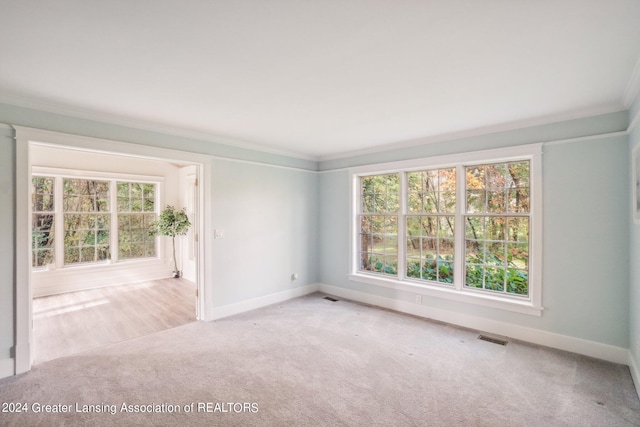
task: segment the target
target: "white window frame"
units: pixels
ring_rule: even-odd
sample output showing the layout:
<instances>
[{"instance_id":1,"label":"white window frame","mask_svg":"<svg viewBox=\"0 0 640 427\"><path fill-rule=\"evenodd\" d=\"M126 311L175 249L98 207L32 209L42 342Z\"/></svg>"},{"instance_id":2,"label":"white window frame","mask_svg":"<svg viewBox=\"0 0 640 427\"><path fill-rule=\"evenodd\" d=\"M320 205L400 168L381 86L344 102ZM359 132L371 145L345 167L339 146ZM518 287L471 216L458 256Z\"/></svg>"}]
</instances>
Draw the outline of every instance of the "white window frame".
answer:
<instances>
[{"instance_id":1,"label":"white window frame","mask_svg":"<svg viewBox=\"0 0 640 427\"><path fill-rule=\"evenodd\" d=\"M542 143L440 156L356 167L349 169L350 189L350 241L349 280L379 286L426 296L441 298L536 316L542 316ZM504 295L466 287L464 285L464 256L465 238L463 217L464 211L461 205L465 200L465 184L463 166L520 161L530 160L530 210L529 297ZM458 171L456 209L454 281L453 285L441 285L430 282L421 283L406 277L405 240L406 193L405 180L406 172L456 167ZM358 242L359 227L357 222L360 202L359 185L361 176L399 173L401 178L401 209L398 224L398 277L391 277L359 271Z\"/></svg>"},{"instance_id":2,"label":"white window frame","mask_svg":"<svg viewBox=\"0 0 640 427\"><path fill-rule=\"evenodd\" d=\"M156 237L156 255L153 257L133 258L120 260L118 256L118 227L117 194L116 187L118 182L130 182L156 184L156 200L155 204L156 214L159 214L159 207L162 206L164 178L165 177L105 172L89 171L73 169L48 167L32 166L32 176L43 176L55 178L55 192L54 196L55 236L64 236L63 179L67 178L109 181L110 185L110 208L109 213L111 218L110 225L110 258L104 261L64 264L64 238L56 238L54 245L54 262L53 266L37 267L32 267L33 271L45 271L51 269L63 269L84 268L115 263L129 263L151 261L156 261L164 255L163 240Z\"/></svg>"}]
</instances>

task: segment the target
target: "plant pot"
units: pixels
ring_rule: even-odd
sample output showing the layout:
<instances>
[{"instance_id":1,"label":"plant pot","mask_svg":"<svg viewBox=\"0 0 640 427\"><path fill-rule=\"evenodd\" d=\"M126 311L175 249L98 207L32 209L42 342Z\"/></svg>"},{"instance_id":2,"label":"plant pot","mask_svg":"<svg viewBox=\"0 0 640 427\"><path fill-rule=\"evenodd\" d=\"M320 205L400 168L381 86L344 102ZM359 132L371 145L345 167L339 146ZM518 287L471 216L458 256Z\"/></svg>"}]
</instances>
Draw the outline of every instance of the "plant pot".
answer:
<instances>
[{"instance_id":1,"label":"plant pot","mask_svg":"<svg viewBox=\"0 0 640 427\"><path fill-rule=\"evenodd\" d=\"M180 271L173 271L172 274L173 274L173 278L180 278L182 276L182 272Z\"/></svg>"}]
</instances>

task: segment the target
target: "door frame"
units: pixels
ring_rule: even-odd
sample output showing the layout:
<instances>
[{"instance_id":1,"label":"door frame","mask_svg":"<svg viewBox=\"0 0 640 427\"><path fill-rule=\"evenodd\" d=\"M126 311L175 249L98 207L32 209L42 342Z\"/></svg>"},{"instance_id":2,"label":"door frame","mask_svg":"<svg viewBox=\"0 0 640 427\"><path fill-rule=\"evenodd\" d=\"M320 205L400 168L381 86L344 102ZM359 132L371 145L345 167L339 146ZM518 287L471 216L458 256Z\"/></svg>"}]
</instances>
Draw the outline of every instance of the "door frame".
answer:
<instances>
[{"instance_id":1,"label":"door frame","mask_svg":"<svg viewBox=\"0 0 640 427\"><path fill-rule=\"evenodd\" d=\"M212 157L207 155L132 143L69 134L17 126L11 126L15 129L16 167L16 255L15 318L15 375L31 370L33 353L32 348L33 337L32 324L31 242L31 198L30 193L32 169L30 151L34 144L50 146L54 148L87 151L129 157L159 160L193 165L197 166L198 188L198 217L194 226L198 232L197 289L196 315L199 320L213 320L213 291L211 263L201 262L212 253L213 244L207 218L211 218L211 191Z\"/></svg>"}]
</instances>

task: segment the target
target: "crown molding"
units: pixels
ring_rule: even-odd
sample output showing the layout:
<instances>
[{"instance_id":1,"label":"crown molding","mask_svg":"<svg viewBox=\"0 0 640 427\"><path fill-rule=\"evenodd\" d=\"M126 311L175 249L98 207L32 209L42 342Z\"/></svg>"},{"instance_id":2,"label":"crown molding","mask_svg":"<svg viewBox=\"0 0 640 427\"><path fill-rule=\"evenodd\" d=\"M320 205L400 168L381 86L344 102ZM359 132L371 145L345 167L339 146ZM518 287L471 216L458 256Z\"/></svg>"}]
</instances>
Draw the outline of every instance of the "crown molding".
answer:
<instances>
[{"instance_id":1,"label":"crown molding","mask_svg":"<svg viewBox=\"0 0 640 427\"><path fill-rule=\"evenodd\" d=\"M610 104L597 107L573 112L556 114L529 119L504 123L457 132L447 133L428 137L381 145L374 147L340 153L333 155L323 156L319 157L318 162L335 160L364 155L420 146L435 143L482 136L497 133L571 120L580 119L601 115L615 113L626 110L627 109L618 104Z\"/></svg>"},{"instance_id":2,"label":"crown molding","mask_svg":"<svg viewBox=\"0 0 640 427\"><path fill-rule=\"evenodd\" d=\"M626 86L623 95L623 102L626 108L630 108L633 103L637 97L640 90L640 56L636 62L636 63L632 73Z\"/></svg>"},{"instance_id":3,"label":"crown molding","mask_svg":"<svg viewBox=\"0 0 640 427\"><path fill-rule=\"evenodd\" d=\"M276 155L317 162L319 160L315 157L292 151L276 149L267 146L228 137L220 136L205 132L177 127L146 120L130 118L112 114L70 106L65 104L39 100L22 96L0 93L0 103L18 107L32 109L44 112L62 115L74 118L94 121L107 124L132 128L139 130L161 133L167 135L187 138L207 142Z\"/></svg>"}]
</instances>

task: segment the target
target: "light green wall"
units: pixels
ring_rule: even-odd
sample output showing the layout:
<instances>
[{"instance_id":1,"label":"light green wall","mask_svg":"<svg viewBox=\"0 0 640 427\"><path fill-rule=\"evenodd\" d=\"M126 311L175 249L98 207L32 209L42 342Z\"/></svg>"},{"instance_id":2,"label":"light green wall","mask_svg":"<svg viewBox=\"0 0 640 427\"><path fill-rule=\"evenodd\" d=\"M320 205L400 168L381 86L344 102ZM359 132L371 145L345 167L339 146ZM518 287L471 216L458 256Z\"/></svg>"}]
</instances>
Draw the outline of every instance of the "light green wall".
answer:
<instances>
[{"instance_id":1,"label":"light green wall","mask_svg":"<svg viewBox=\"0 0 640 427\"><path fill-rule=\"evenodd\" d=\"M212 228L225 229L225 239L214 241L214 253L206 260L214 264L214 306L230 304L319 281L328 284L412 303L414 296L409 293L348 281L349 196L348 172L345 167L493 148L624 131L629 123L628 111L481 136L421 145L391 151L322 162L316 162L175 136L112 125L0 104L0 123L4 123L225 157L213 160L212 177L213 195ZM622 347L629 347L630 325L632 347L639 342L640 318L640 272L633 262L640 252L640 227L636 226L629 238L629 202L630 186L629 137L621 136L545 145L543 159L544 187L544 216L543 303L546 309L541 318L436 298L424 298L424 304L455 313L468 314ZM0 282L0 362L8 357L14 334L14 288L15 154L11 129L0 127L0 218L11 238L0 240L0 266L8 279ZM637 130L631 138L632 145L640 144L640 136ZM291 272L301 275L297 283L290 282Z\"/></svg>"},{"instance_id":2,"label":"light green wall","mask_svg":"<svg viewBox=\"0 0 640 427\"><path fill-rule=\"evenodd\" d=\"M225 239L213 240L213 252L201 261L213 264L213 305L217 307L296 288L317 282L318 191L317 162L244 149L221 144L145 131L0 104L0 123L22 126L217 156L212 161L211 187L213 196L211 216L207 223L212 228L225 230ZM0 240L0 263L5 279L0 282L0 371L5 372L11 348L14 344L15 228L15 155L12 129L0 126L0 220L8 237ZM291 273L298 273L299 279L295 282L291 281Z\"/></svg>"},{"instance_id":3,"label":"light green wall","mask_svg":"<svg viewBox=\"0 0 640 427\"><path fill-rule=\"evenodd\" d=\"M627 136L622 136L545 145L543 157L544 203L543 280L543 304L545 310L541 318L436 298L423 296L423 305L492 320L500 321L626 348L629 342L629 309L628 305L629 259L626 249L629 241L627 231L629 182ZM416 296L406 292L349 281L347 277L349 256L348 249L349 188L348 170L320 173L321 282L389 298L412 302ZM628 121L625 113L603 116L589 120L580 120L480 137L432 144L394 152L387 156L375 154L376 160L400 160L507 146L510 140L514 145L552 140L553 135L571 138L626 130ZM341 166L358 165L372 161L372 155L342 160ZM320 164L321 170L336 166L334 161Z\"/></svg>"},{"instance_id":4,"label":"light green wall","mask_svg":"<svg viewBox=\"0 0 640 427\"><path fill-rule=\"evenodd\" d=\"M3 237L0 241L0 269L3 273L3 278L0 282L0 361L10 358L10 349L14 343L13 327L14 317L15 255L15 219L14 215L15 197L15 170L14 166L15 152L13 138L13 130L0 124L0 222L3 226Z\"/></svg>"},{"instance_id":5,"label":"light green wall","mask_svg":"<svg viewBox=\"0 0 640 427\"><path fill-rule=\"evenodd\" d=\"M206 141L127 127L103 123L91 120L81 119L4 104L0 103L0 123L4 123L47 130L132 143L162 148L175 149L221 157L251 161L311 170L316 170L318 164L314 161L257 151L213 141Z\"/></svg>"},{"instance_id":6,"label":"light green wall","mask_svg":"<svg viewBox=\"0 0 640 427\"><path fill-rule=\"evenodd\" d=\"M629 214L630 240L629 252L630 260L630 349L637 366L640 368L640 224L635 224ZM630 135L629 152L629 167L631 167L631 154L636 147L640 147L640 125L637 125ZM640 116L640 97L638 97L630 111L630 122L635 117Z\"/></svg>"},{"instance_id":7,"label":"light green wall","mask_svg":"<svg viewBox=\"0 0 640 427\"><path fill-rule=\"evenodd\" d=\"M214 289L215 307L282 291L306 284L317 282L318 214L317 200L318 182L316 173L216 159L213 164L214 208L212 226L225 231L225 239L214 240L215 255L211 260L215 274ZM297 273L300 277L295 283L291 279L292 273Z\"/></svg>"},{"instance_id":8,"label":"light green wall","mask_svg":"<svg viewBox=\"0 0 640 427\"><path fill-rule=\"evenodd\" d=\"M375 153L320 162L319 170L325 171L334 169L379 163L465 152L489 148L496 148L581 137L620 131L625 131L628 125L628 115L626 111L585 118L565 121L544 125L521 128L516 130L471 137L447 140L442 142L430 143L426 140L420 140L412 141L409 147Z\"/></svg>"}]
</instances>

